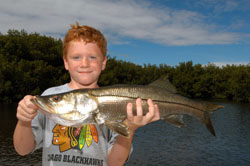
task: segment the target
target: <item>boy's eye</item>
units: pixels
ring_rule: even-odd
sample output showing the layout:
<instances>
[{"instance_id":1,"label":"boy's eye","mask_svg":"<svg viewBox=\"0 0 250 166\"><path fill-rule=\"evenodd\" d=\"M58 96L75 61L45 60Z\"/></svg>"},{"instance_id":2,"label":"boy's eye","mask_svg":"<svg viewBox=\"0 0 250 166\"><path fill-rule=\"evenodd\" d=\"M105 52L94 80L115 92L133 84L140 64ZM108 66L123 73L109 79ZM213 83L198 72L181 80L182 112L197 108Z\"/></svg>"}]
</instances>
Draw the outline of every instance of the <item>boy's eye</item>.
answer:
<instances>
[{"instance_id":1,"label":"boy's eye","mask_svg":"<svg viewBox=\"0 0 250 166\"><path fill-rule=\"evenodd\" d=\"M90 56L90 60L91 59L93 60L97 58L94 56Z\"/></svg>"},{"instance_id":2,"label":"boy's eye","mask_svg":"<svg viewBox=\"0 0 250 166\"><path fill-rule=\"evenodd\" d=\"M79 59L79 56L74 56L73 59L77 59L75 60Z\"/></svg>"}]
</instances>

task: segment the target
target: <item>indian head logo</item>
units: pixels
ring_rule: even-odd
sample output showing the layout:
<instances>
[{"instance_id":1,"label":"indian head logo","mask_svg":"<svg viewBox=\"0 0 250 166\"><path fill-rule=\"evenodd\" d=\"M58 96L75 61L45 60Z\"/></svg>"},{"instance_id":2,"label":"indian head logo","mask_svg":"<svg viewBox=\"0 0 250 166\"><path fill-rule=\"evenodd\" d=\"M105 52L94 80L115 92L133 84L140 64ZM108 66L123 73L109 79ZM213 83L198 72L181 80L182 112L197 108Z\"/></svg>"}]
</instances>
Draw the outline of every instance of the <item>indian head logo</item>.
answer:
<instances>
[{"instance_id":1,"label":"indian head logo","mask_svg":"<svg viewBox=\"0 0 250 166\"><path fill-rule=\"evenodd\" d=\"M54 133L52 142L54 145L58 145L59 147L60 152L63 152L68 150L72 148L75 149L82 150L86 144L87 147L91 146L92 142L98 143L98 132L94 124L90 124L82 126L77 128L73 127L66 127L58 124L53 128L52 132Z\"/></svg>"}]
</instances>

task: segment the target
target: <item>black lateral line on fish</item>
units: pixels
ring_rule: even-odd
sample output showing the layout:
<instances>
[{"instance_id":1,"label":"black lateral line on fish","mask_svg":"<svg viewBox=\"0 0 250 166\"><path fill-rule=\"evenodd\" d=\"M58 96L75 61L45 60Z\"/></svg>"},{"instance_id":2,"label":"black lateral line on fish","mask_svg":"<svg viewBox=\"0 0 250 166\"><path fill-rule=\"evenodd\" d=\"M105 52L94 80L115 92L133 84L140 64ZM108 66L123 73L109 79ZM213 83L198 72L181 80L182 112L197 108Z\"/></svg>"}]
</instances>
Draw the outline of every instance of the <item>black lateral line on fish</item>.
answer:
<instances>
[{"instance_id":1,"label":"black lateral line on fish","mask_svg":"<svg viewBox=\"0 0 250 166\"><path fill-rule=\"evenodd\" d=\"M184 106L195 109L201 111L205 111L203 110L198 108L188 105L180 103L171 102L159 100L152 100L153 102L166 103L179 105ZM101 97L109 96L114 97L126 97L124 98L128 97L127 98L135 99L136 101L136 99L141 97L137 96L139 97L131 97L125 96L111 95L104 95L102 96L101 94ZM95 98L98 98L98 95L88 94L91 96ZM148 99L142 98L141 99L146 101ZM98 104L100 103L98 102L97 102Z\"/></svg>"},{"instance_id":2,"label":"black lateral line on fish","mask_svg":"<svg viewBox=\"0 0 250 166\"><path fill-rule=\"evenodd\" d=\"M195 109L201 111L205 111L203 110L198 108L188 105L180 103L170 102L158 100L153 100L153 102L156 101L154 102L165 103L174 104L184 106ZM145 100L147 99L143 99L141 100Z\"/></svg>"}]
</instances>

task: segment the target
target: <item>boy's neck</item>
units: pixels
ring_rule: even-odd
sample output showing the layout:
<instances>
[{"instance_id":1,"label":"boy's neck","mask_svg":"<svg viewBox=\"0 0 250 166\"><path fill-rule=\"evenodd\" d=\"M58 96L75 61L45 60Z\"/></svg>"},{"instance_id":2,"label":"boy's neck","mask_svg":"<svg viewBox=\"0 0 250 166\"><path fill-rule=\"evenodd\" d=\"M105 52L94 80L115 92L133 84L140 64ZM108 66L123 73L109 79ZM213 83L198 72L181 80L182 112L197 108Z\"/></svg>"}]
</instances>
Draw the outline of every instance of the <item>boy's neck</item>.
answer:
<instances>
[{"instance_id":1,"label":"boy's neck","mask_svg":"<svg viewBox=\"0 0 250 166\"><path fill-rule=\"evenodd\" d=\"M76 89L85 89L98 88L99 87L97 83L89 85L75 84L73 82L69 82L71 83L68 83L68 85L71 89L75 90Z\"/></svg>"}]
</instances>

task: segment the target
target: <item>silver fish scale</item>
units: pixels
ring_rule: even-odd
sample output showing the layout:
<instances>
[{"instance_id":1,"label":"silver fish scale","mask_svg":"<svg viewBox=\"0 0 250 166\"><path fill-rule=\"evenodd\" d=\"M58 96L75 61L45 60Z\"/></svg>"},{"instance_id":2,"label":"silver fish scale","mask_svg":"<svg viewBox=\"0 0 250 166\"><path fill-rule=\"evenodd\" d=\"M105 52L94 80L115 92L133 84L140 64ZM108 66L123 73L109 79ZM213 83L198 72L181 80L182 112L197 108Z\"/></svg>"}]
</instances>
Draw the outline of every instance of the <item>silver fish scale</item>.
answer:
<instances>
[{"instance_id":1,"label":"silver fish scale","mask_svg":"<svg viewBox=\"0 0 250 166\"><path fill-rule=\"evenodd\" d=\"M120 86L116 87L110 86L108 87L104 87L96 89L89 90L89 94L90 94L97 97L102 96L110 96L125 97L134 98L134 99L138 98L147 99L151 98L152 100L156 100L163 101L163 99L162 97L167 93L159 89L148 87L143 86L139 86L119 87Z\"/></svg>"},{"instance_id":2,"label":"silver fish scale","mask_svg":"<svg viewBox=\"0 0 250 166\"><path fill-rule=\"evenodd\" d=\"M133 99L140 98L146 100L150 98L154 101L165 102L170 103L179 104L198 109L203 110L207 110L208 105L204 103L194 101L182 96L163 89L158 88L149 86L133 85L134 86L129 85L131 86L109 86L96 89L92 89L88 91L89 94L95 96L95 97L106 96L111 96L124 97L135 98Z\"/></svg>"}]
</instances>

